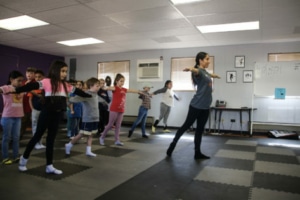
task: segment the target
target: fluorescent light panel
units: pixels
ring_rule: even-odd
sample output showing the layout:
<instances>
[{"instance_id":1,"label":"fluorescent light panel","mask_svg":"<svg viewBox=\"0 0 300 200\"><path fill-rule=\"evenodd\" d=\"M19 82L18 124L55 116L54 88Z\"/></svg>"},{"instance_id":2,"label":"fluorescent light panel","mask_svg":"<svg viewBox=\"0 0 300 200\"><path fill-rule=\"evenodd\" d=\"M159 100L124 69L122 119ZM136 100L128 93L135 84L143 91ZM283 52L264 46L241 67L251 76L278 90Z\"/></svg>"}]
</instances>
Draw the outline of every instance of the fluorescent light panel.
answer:
<instances>
[{"instance_id":1,"label":"fluorescent light panel","mask_svg":"<svg viewBox=\"0 0 300 200\"><path fill-rule=\"evenodd\" d=\"M251 30L255 30L259 29L259 21L255 21L251 22L245 22L239 23L223 24L215 25L197 26L197 28L203 33L222 32L236 31Z\"/></svg>"},{"instance_id":2,"label":"fluorescent light panel","mask_svg":"<svg viewBox=\"0 0 300 200\"><path fill-rule=\"evenodd\" d=\"M174 5L181 4L186 4L191 3L198 2L211 1L209 0L171 0L171 1Z\"/></svg>"},{"instance_id":3,"label":"fluorescent light panel","mask_svg":"<svg viewBox=\"0 0 300 200\"><path fill-rule=\"evenodd\" d=\"M0 20L0 28L1 28L13 31L13 30L17 30L22 29L35 27L39 26L48 25L49 23L36 19L26 15L24 15L22 16L16 17Z\"/></svg>"},{"instance_id":4,"label":"fluorescent light panel","mask_svg":"<svg viewBox=\"0 0 300 200\"><path fill-rule=\"evenodd\" d=\"M67 46L76 46L87 45L92 44L103 43L105 42L94 38L81 38L83 39L70 40L64 41L63 41L56 42Z\"/></svg>"}]
</instances>

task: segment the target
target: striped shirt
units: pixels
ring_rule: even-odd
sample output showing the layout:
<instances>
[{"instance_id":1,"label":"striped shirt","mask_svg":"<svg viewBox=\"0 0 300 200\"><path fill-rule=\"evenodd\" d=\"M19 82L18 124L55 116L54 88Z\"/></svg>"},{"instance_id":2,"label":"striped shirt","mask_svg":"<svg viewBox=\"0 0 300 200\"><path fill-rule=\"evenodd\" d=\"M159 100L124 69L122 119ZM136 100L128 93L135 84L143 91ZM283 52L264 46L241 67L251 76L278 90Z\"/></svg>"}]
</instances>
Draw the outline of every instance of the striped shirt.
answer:
<instances>
[{"instance_id":1,"label":"striped shirt","mask_svg":"<svg viewBox=\"0 0 300 200\"><path fill-rule=\"evenodd\" d=\"M143 94L140 95L139 98L142 99L142 103L141 106L145 107L147 109L151 109L151 96L148 92L142 91Z\"/></svg>"}]
</instances>

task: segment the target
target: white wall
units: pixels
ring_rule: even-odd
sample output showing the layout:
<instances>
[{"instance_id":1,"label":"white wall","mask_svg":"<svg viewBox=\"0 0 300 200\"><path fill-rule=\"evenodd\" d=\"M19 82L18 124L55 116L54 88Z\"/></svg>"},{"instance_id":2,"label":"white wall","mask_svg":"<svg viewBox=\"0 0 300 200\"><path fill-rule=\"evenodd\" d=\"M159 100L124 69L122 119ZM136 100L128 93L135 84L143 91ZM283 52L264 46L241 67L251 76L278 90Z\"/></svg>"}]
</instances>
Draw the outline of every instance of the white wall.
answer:
<instances>
[{"instance_id":1,"label":"white wall","mask_svg":"<svg viewBox=\"0 0 300 200\"><path fill-rule=\"evenodd\" d=\"M216 99L227 100L227 107L237 107L246 106L251 107L253 90L253 83L243 83L242 78L243 70L253 70L255 62L267 62L268 53L291 52L299 52L300 42L291 42L293 43L259 44L251 44L226 46L204 47L179 49L161 50L141 51L109 54L82 56L70 56L66 57L67 64L70 58L77 58L77 64L76 78L85 80L91 77L97 77L97 62L109 61L130 60L130 88L135 89L141 89L140 83L136 81L137 74L136 65L138 59L157 59L163 55L163 82L153 82L154 90L163 87L165 80L170 79L170 62L172 57L194 57L200 51L204 51L215 57L214 58L215 73L223 77L214 81L213 103ZM180 102L175 102L175 106L172 110L167 125L176 127L181 126L185 119L189 103L193 95L193 92L177 92L182 98ZM222 118L224 119L222 129L240 130L239 119L239 114L232 112L224 112ZM128 94L125 115L137 115L138 109L140 102L136 94ZM149 116L153 116L158 117L159 111L160 96L153 96L152 104L152 108L149 112ZM236 55L245 55L245 68L234 68L234 59ZM226 71L237 71L237 83L226 83ZM236 119L236 123L231 124L229 119ZM244 113L243 117L245 122L248 116ZM243 130L247 127L246 122L243 123ZM259 117L254 115L254 120Z\"/></svg>"}]
</instances>

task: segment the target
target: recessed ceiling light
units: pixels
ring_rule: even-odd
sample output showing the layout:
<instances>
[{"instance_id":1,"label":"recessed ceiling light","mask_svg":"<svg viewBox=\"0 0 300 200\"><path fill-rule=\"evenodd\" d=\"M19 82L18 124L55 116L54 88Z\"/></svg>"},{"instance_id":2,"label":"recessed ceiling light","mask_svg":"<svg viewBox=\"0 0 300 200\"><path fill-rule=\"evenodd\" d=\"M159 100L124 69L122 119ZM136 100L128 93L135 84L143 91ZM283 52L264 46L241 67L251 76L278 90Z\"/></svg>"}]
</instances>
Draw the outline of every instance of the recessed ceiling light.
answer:
<instances>
[{"instance_id":1,"label":"recessed ceiling light","mask_svg":"<svg viewBox=\"0 0 300 200\"><path fill-rule=\"evenodd\" d=\"M245 22L239 23L223 24L215 25L197 26L197 28L203 33L222 32L236 31L251 30L255 30L259 29L259 21L255 21L251 22Z\"/></svg>"},{"instance_id":2,"label":"recessed ceiling light","mask_svg":"<svg viewBox=\"0 0 300 200\"><path fill-rule=\"evenodd\" d=\"M9 30L16 30L28 28L35 27L39 26L48 25L49 23L36 19L26 15L21 16L17 17L16 17L0 20L0 28L6 29Z\"/></svg>"},{"instance_id":3,"label":"recessed ceiling light","mask_svg":"<svg viewBox=\"0 0 300 200\"><path fill-rule=\"evenodd\" d=\"M211 1L209 0L171 0L171 1L174 5L181 4L186 4L191 3L198 2Z\"/></svg>"},{"instance_id":4,"label":"recessed ceiling light","mask_svg":"<svg viewBox=\"0 0 300 200\"><path fill-rule=\"evenodd\" d=\"M64 41L63 41L56 42L67 46L76 46L87 45L92 44L103 43L105 42L94 38L81 38L83 39L70 40Z\"/></svg>"}]
</instances>

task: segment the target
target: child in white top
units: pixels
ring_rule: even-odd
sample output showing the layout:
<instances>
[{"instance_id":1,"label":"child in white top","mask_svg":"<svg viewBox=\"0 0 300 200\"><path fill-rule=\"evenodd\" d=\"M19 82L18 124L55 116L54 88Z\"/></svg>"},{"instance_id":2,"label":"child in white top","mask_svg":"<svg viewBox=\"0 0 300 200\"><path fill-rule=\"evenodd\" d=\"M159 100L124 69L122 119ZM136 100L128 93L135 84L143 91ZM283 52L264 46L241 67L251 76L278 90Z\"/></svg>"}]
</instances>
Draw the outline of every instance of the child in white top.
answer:
<instances>
[{"instance_id":1,"label":"child in white top","mask_svg":"<svg viewBox=\"0 0 300 200\"><path fill-rule=\"evenodd\" d=\"M165 83L164 88L162 88L153 92L153 95L164 93L163 94L160 106L160 115L158 119L156 119L156 120L152 127L152 132L154 133L159 122L163 119L164 127L163 131L166 132L170 132L167 128L167 122L171 108L172 107L174 106L174 100L175 98L178 102L179 101L179 97L173 92L172 87L172 82L171 80L167 80Z\"/></svg>"}]
</instances>

